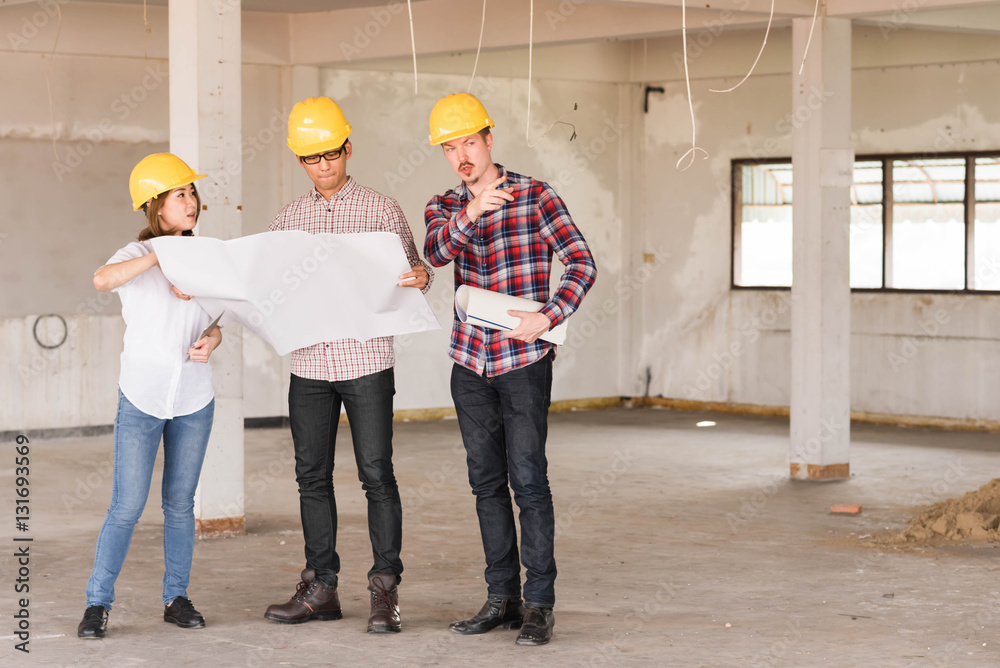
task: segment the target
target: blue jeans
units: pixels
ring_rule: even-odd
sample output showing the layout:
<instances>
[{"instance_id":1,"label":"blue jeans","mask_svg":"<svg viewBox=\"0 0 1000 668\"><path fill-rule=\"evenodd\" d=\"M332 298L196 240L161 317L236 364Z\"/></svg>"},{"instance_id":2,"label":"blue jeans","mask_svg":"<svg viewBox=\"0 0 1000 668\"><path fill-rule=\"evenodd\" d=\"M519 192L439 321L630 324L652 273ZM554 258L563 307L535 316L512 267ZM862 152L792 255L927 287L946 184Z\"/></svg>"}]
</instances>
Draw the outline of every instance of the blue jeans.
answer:
<instances>
[{"instance_id":1,"label":"blue jeans","mask_svg":"<svg viewBox=\"0 0 1000 668\"><path fill-rule=\"evenodd\" d=\"M554 511L547 475L545 448L552 377L552 356L548 355L534 363L494 377L485 377L455 363L452 371L451 390L466 451L470 485L474 494L486 561L485 579L490 597L511 599L521 595L518 547L510 489L518 506L521 535L520 560L525 567L524 600L526 605L551 608L555 603L554 584L557 572L553 553L554 535Z\"/></svg>"},{"instance_id":2,"label":"blue jeans","mask_svg":"<svg viewBox=\"0 0 1000 668\"><path fill-rule=\"evenodd\" d=\"M93 571L86 588L87 606L101 605L110 610L114 599L114 586L129 548L134 528L146 505L157 452L162 435L164 449L162 492L164 557L163 602L168 604L177 597L185 597L191 568L195 533L194 498L214 418L214 399L204 408L192 414L171 419L159 419L140 411L119 391L119 402L114 428L114 466L111 504L98 537Z\"/></svg>"},{"instance_id":3,"label":"blue jeans","mask_svg":"<svg viewBox=\"0 0 1000 668\"><path fill-rule=\"evenodd\" d=\"M334 469L335 449L341 406L345 408L350 426L359 477L368 502L368 527L374 562L369 573L395 573L398 584L403 568L401 560L402 513L400 497L392 465L392 430L394 383L394 371L390 369L346 381L318 381L291 375L289 391L289 416L296 461L296 471L307 568L315 569L316 577L331 586L337 587L340 560L336 550L337 514L332 475Z\"/></svg>"}]
</instances>

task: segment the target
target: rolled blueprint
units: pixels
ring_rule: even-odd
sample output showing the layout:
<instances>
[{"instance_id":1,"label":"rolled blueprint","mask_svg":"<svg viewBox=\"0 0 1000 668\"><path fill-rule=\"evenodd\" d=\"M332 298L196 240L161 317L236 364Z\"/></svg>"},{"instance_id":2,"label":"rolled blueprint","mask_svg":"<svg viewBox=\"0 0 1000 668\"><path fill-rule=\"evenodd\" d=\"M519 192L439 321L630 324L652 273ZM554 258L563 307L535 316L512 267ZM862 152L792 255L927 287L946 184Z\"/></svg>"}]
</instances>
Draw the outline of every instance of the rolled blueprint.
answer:
<instances>
[{"instance_id":1,"label":"rolled blueprint","mask_svg":"<svg viewBox=\"0 0 1000 668\"><path fill-rule=\"evenodd\" d=\"M507 313L508 309L535 312L540 311L545 304L539 302L469 286L463 285L456 290L455 300L456 312L461 322L492 329L509 330L516 328L520 323L520 319ZM564 320L561 324L549 330L539 338L553 344L560 345L565 342L568 322Z\"/></svg>"}]
</instances>

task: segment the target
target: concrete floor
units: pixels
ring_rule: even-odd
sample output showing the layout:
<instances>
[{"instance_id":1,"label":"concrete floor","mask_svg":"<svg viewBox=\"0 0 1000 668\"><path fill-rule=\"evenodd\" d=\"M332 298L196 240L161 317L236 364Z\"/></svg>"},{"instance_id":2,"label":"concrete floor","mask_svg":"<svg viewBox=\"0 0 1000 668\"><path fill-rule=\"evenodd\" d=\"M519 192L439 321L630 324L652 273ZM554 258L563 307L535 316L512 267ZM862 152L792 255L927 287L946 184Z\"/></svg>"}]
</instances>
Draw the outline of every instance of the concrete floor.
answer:
<instances>
[{"instance_id":1,"label":"concrete floor","mask_svg":"<svg viewBox=\"0 0 1000 668\"><path fill-rule=\"evenodd\" d=\"M209 622L204 630L182 630L161 621L162 521L157 493L152 494L117 586L118 597L105 641L76 639L97 534L110 498L111 436L32 442L31 654L18 653L9 634L0 643L0 661L9 665L146 666L435 666L499 665L556 666L1000 666L1000 555L992 544L888 552L860 545L857 537L901 526L913 507L962 494L992 479L1000 470L997 435L854 426L850 482L794 484L787 479L787 420L647 409L557 413L551 417L549 460L558 521L556 631L552 644L538 648L515 647L511 630L464 638L447 631L448 622L476 611L485 597L481 546L456 421L397 424L395 464L404 503L404 578L400 590L405 631L395 636L366 635L368 604L365 575L370 563L364 500L349 446L340 448L337 473L344 620L282 627L262 619L266 604L288 600L303 562L289 433L284 430L247 430L247 536L198 542L189 594ZM0 562L5 630L15 609L11 593L17 566L6 549ZM863 504L861 516L833 516L827 511L832 503ZM14 487L9 459L1 470L3 490ZM694 427L703 418L718 422L712 429Z\"/></svg>"}]
</instances>

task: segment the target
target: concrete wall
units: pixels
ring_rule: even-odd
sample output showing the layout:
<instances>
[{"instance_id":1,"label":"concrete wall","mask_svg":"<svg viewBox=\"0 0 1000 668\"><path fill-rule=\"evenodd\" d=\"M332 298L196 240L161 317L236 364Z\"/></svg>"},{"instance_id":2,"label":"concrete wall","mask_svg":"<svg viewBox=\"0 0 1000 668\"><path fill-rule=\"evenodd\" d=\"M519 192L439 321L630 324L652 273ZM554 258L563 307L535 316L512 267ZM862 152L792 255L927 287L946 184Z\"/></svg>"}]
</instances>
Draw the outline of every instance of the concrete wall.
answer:
<instances>
[{"instance_id":1,"label":"concrete wall","mask_svg":"<svg viewBox=\"0 0 1000 668\"><path fill-rule=\"evenodd\" d=\"M619 213L618 151L623 149L619 87L615 84L574 82L540 82L533 91L531 137L533 142L554 119L578 102L580 109L571 116L581 138L592 139L609 127L617 129L599 156L585 156L583 142L570 142L571 129L559 125L532 150L527 147L524 134L527 87L525 79L492 77L478 81L473 90L482 100L495 120L493 158L513 171L552 182L593 249L599 268L599 280L572 322L578 325L600 308L621 272L621 232L625 226ZM414 96L412 74L326 70L322 74L323 93L337 100L351 121L354 151L348 170L360 182L399 200L420 249L425 237L423 210L429 198L459 184L439 148L429 146L427 117L436 100L450 92L466 90L468 76L421 75L419 95ZM453 311L453 265L435 270L436 278L428 297L443 327L439 332L405 337L397 341L397 408L450 406L450 361L447 355ZM618 312L607 323L580 331L560 353L556 366L553 395L557 399L609 396L617 393ZM552 282L556 286L563 267L554 260ZM606 359L609 363L596 369L590 359Z\"/></svg>"},{"instance_id":2,"label":"concrete wall","mask_svg":"<svg viewBox=\"0 0 1000 668\"><path fill-rule=\"evenodd\" d=\"M22 288L6 291L0 309L4 375L0 387L0 431L104 425L113 422L122 328L118 297L93 291L92 272L137 234L143 219L131 210L126 182L132 166L144 155L168 149L167 63L163 56L164 35L153 32L146 59L127 52L108 57L87 52L97 49L75 26L85 15L74 9L67 11L64 28L77 53L57 55L51 67L56 148L45 82L48 55L0 50L0 66L6 90L17 90L0 109L0 265L5 284ZM422 78L421 95L414 97L411 78L403 74L293 68L281 62L285 46L269 47L261 16L250 16L245 42L243 76L244 166L243 233L263 232L278 208L310 186L285 146L285 120L293 98L327 93L339 101L353 124L356 151L348 170L362 183L400 199L419 246L424 238L423 207L429 197L458 183L441 154L427 145L427 116L437 97L467 87L467 76L431 75ZM608 297L621 268L623 225L618 172L626 146L620 116L628 108L618 84L553 81L535 85L531 136L537 137L556 116L581 103L573 119L581 136L609 136L598 155L583 154L561 125L534 150L526 149L523 133L527 88L525 79L490 77L477 90L498 120L496 157L517 171L555 182L597 254L602 279L578 317L582 321ZM398 340L396 407L400 409L449 407L447 344L451 323L452 269L441 269L429 297L442 323L442 331ZM597 314L564 351L557 366L554 399L617 395L622 309ZM287 415L288 362L251 334L244 334L246 417ZM99 26L100 39L111 40L115 34L134 36L136 12L118 6L92 6L106 21ZM40 346L31 331L42 314L59 314L67 322L65 344L50 350ZM41 345L57 342L63 330L59 318L41 318L38 329ZM51 35L43 29L30 46L43 52ZM151 8L151 23L164 30L164 8ZM596 357L607 360L598 370L585 361ZM555 262L553 285L562 268Z\"/></svg>"},{"instance_id":3,"label":"concrete wall","mask_svg":"<svg viewBox=\"0 0 1000 668\"><path fill-rule=\"evenodd\" d=\"M692 145L685 86L664 63L674 61L667 55L680 53L680 45L667 39L654 45L665 94L653 96L645 125L646 163L642 188L648 213L640 223L647 244L665 244L671 251L670 267L644 296L642 338L635 365L651 370L651 395L701 400L788 406L790 399L790 293L781 291L730 291L731 214L728 189L733 158L784 157L791 155L790 114L808 118L808 104L792 108L788 31L779 31L768 40L773 56L788 55L786 65L762 60L761 72L730 95L708 93L708 88L726 88L738 81L723 62L708 62L718 53L694 61L702 73L715 71L728 76L700 78L693 83L699 145L710 154L685 172L675 171L675 161ZM1000 337L995 326L1000 297L983 295L879 294L855 293L852 298L852 409L867 412L991 419L1000 414L1000 396L986 391L986 382L1000 367ZM996 40L970 35L901 32L884 41L876 29L855 28L852 129L855 153L929 152L1000 149L1000 110L996 105L995 82L1000 73ZM940 55L947 64L901 66L929 55Z\"/></svg>"},{"instance_id":4,"label":"concrete wall","mask_svg":"<svg viewBox=\"0 0 1000 668\"><path fill-rule=\"evenodd\" d=\"M576 141L560 124L533 149L526 147L526 52L485 52L474 89L497 119L495 157L513 170L553 182L597 254L600 280L572 322L570 338L556 365L554 399L644 394L763 404L789 403L787 292L729 290L729 171L731 158L791 154L790 136L781 121L791 110L789 31L774 30L755 77L729 96L706 91L735 83L755 56L761 33L731 30L701 40L691 52L699 142L711 157L680 173L673 165L691 142L678 38L543 48L535 52L530 134L532 141L575 103ZM112 421L122 326L117 299L96 294L90 281L93 270L137 233L142 220L128 208L127 175L139 157L167 147L165 8L150 7L153 30L142 58L141 7L69 5L51 75L58 158L54 157L45 77L54 24L45 27L26 50L0 49L0 82L11 91L0 111L0 268L6 289L0 308L4 379L0 384L0 431L108 424ZM442 157L426 145L426 117L437 96L467 88L472 55L421 58L420 93L414 96L410 60L385 61L335 69L290 67L283 16L246 14L244 20L244 234L263 231L277 208L308 187L284 146L284 117L294 98L325 93L340 101L354 126L355 153L348 170L361 182L399 199L419 244L423 239L422 209L427 199L457 183ZM857 410L962 417L996 417L1000 406L985 384L1000 368L1000 348L990 315L999 303L996 297L862 294L853 296L853 404ZM1000 47L992 37L901 30L885 37L875 28L855 27L854 126L857 152L941 150L1000 148L1000 112L990 94L999 71ZM397 408L449 407L447 343L451 309L452 269L444 268L429 296L444 330L398 340ZM246 416L286 415L287 362L250 334L244 340ZM38 315L57 312L67 321L67 342L52 351L39 346L32 332ZM43 318L37 327L42 344L61 338L58 318ZM664 85L665 95L651 95L649 115L642 112L643 82ZM0 16L0 33L22 29L9 9Z\"/></svg>"}]
</instances>

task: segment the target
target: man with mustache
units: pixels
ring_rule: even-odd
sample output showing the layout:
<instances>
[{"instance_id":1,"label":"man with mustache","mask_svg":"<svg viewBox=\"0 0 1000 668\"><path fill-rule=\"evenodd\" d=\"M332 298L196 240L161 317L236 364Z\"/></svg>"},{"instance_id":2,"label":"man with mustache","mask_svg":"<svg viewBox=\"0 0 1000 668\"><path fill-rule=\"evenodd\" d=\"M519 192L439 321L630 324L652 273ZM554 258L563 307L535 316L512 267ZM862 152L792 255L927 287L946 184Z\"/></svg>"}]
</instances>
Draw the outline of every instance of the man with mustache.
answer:
<instances>
[{"instance_id":1,"label":"man with mustache","mask_svg":"<svg viewBox=\"0 0 1000 668\"><path fill-rule=\"evenodd\" d=\"M459 634L482 634L499 626L522 629L516 639L518 645L541 645L550 642L554 624L554 514L545 453L554 346L538 338L572 314L597 278L593 256L561 199L548 184L511 172L491 159L494 123L479 100L466 92L439 99L430 116L430 144L439 146L462 183L427 203L425 256L437 268L455 261L455 289L463 284L544 303L539 312L509 310L521 323L509 332L480 328L455 319L449 352L453 361L451 390L467 454L467 462L485 552L488 599L478 614L449 626ZM526 569L522 604L519 555L510 489L519 508L521 534L520 559ZM553 252L565 267L558 289L549 296L549 276Z\"/></svg>"}]
</instances>

